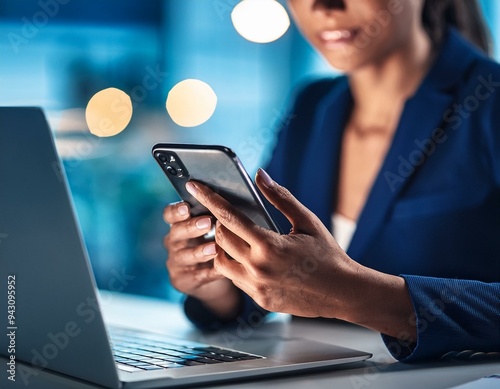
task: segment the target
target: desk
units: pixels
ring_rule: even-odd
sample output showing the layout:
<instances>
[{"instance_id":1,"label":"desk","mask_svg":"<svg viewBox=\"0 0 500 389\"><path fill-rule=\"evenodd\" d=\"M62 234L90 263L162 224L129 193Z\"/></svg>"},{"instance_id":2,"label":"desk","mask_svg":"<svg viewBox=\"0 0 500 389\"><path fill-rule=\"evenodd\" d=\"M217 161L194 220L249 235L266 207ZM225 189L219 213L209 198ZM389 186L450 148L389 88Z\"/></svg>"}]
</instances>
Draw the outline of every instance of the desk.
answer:
<instances>
[{"instance_id":1,"label":"desk","mask_svg":"<svg viewBox=\"0 0 500 389\"><path fill-rule=\"evenodd\" d=\"M113 325L139 328L204 342L226 346L231 335L250 337L255 334L261 336L290 336L308 338L366 351L375 355L369 361L336 367L332 370L285 377L264 378L252 381L212 385L203 387L227 389L231 388L256 389L268 388L283 389L303 388L309 386L313 388L348 388L352 389L365 388L375 389L380 388L426 388L448 388L489 375L500 372L500 362L461 362L451 361L414 365L399 364L389 355L378 333L367 329L345 323L306 319L292 319L286 315L276 315L268 322L257 328L228 331L212 334L204 334L194 329L184 316L180 306L155 299L105 292L101 292L101 305L106 322ZM97 387L60 375L44 371L32 381L28 388L74 389L88 389ZM19 381L17 387L25 387Z\"/></svg>"}]
</instances>

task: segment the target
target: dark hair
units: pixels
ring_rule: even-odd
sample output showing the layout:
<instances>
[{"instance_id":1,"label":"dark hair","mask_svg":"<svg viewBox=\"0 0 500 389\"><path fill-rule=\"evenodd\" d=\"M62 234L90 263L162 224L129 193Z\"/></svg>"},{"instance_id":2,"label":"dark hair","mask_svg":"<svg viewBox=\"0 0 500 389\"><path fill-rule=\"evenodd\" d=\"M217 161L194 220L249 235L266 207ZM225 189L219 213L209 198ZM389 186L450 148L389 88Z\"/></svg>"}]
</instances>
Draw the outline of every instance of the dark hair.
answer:
<instances>
[{"instance_id":1,"label":"dark hair","mask_svg":"<svg viewBox=\"0 0 500 389\"><path fill-rule=\"evenodd\" d=\"M490 36L477 0L425 0L423 8L422 19L423 24L434 45L438 46L441 42L448 27L455 27L463 36L474 44L487 54L491 54Z\"/></svg>"}]
</instances>

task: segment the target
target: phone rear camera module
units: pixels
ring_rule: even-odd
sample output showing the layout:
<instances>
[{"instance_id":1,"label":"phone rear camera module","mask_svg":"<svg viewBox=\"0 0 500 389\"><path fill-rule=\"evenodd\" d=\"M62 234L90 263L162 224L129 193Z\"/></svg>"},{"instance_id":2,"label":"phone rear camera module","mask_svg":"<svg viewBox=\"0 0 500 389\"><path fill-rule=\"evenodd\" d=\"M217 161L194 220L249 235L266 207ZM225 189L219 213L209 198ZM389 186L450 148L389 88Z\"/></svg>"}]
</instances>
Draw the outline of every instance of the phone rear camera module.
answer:
<instances>
[{"instance_id":1,"label":"phone rear camera module","mask_svg":"<svg viewBox=\"0 0 500 389\"><path fill-rule=\"evenodd\" d=\"M178 174L176 169L171 166L167 166L166 169L168 173L174 176L178 176L176 175Z\"/></svg>"},{"instance_id":2,"label":"phone rear camera module","mask_svg":"<svg viewBox=\"0 0 500 389\"><path fill-rule=\"evenodd\" d=\"M157 157L160 161L160 162L164 163L167 162L167 157L163 154L158 153L157 156Z\"/></svg>"}]
</instances>

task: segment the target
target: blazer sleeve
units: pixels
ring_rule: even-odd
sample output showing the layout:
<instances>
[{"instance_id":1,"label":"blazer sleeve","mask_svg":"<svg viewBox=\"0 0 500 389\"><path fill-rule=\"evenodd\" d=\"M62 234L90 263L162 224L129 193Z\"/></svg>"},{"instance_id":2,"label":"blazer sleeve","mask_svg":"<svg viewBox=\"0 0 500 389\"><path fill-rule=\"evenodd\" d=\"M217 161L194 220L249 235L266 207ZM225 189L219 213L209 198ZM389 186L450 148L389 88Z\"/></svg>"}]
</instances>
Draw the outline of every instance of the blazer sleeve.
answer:
<instances>
[{"instance_id":1,"label":"blazer sleeve","mask_svg":"<svg viewBox=\"0 0 500 389\"><path fill-rule=\"evenodd\" d=\"M469 280L447 279L406 275L402 275L406 282L413 305L414 313L409 320L417 325L417 340L415 345L409 345L402 340L404 336L399 339L385 335L382 337L388 349L395 358L402 362L415 362L432 359L437 359L444 356L459 357L469 357L474 354L479 353L500 352L500 283L487 283Z\"/></svg>"}]
</instances>

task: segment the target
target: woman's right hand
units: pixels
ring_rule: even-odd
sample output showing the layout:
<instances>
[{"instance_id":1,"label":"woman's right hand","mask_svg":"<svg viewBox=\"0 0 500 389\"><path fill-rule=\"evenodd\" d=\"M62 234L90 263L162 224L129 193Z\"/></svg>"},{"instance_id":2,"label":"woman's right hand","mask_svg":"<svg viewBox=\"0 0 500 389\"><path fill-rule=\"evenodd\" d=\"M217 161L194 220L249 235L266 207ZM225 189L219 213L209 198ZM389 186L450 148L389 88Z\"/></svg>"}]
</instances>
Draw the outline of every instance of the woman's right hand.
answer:
<instances>
[{"instance_id":1,"label":"woman's right hand","mask_svg":"<svg viewBox=\"0 0 500 389\"><path fill-rule=\"evenodd\" d=\"M241 299L239 291L230 280L220 274L214 269L213 260L218 250L214 241L206 241L203 236L210 231L214 223L210 216L191 217L189 205L184 201L166 206L164 210L164 221L171 225L169 233L164 237L164 245L168 252L168 258L166 264L172 285L179 291L196 298L202 302L205 306L222 319L228 320L233 319L237 316Z\"/></svg>"}]
</instances>

